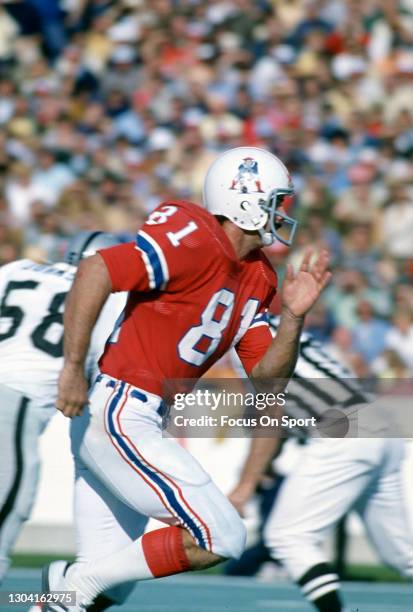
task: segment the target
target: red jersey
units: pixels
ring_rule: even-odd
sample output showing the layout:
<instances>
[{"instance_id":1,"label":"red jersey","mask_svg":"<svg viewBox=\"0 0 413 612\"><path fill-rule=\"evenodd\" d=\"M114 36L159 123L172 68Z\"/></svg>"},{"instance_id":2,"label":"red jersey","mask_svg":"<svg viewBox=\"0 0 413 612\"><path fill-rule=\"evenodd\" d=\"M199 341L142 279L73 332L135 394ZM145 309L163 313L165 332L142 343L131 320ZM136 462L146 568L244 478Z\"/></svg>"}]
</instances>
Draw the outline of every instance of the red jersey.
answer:
<instances>
[{"instance_id":1,"label":"red jersey","mask_svg":"<svg viewBox=\"0 0 413 612\"><path fill-rule=\"evenodd\" d=\"M213 215L194 204L182 200L162 204L152 213L137 235L136 241L99 251L109 271L113 291L129 291L129 297L120 323L108 342L100 363L101 372L161 396L164 379L197 379L231 347L235 346L246 371L250 372L266 351L272 338L266 319L266 310L275 293L277 277L265 256L258 250L252 253L244 260L239 260L228 237Z\"/></svg>"}]
</instances>

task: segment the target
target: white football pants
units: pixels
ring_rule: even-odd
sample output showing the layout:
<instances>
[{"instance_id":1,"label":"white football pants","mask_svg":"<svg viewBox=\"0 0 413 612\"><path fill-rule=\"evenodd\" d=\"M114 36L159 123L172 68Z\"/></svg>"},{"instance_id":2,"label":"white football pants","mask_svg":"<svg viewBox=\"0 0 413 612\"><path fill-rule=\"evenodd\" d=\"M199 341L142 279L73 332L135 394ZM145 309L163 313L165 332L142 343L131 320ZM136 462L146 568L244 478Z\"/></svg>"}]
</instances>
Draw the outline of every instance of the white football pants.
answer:
<instances>
[{"instance_id":1,"label":"white football pants","mask_svg":"<svg viewBox=\"0 0 413 612\"><path fill-rule=\"evenodd\" d=\"M392 438L386 439L361 438L357 439L313 439L303 451L299 464L283 485L265 528L264 538L273 558L281 561L292 579L296 581L315 565L327 562L323 546L327 534L348 511L355 510L363 522L371 540L383 561L404 575L413 578L413 536L408 519L404 497L401 470L404 448L404 440Z\"/></svg>"},{"instance_id":2,"label":"white football pants","mask_svg":"<svg viewBox=\"0 0 413 612\"><path fill-rule=\"evenodd\" d=\"M50 419L54 414L52 410L36 407L33 402L23 395L3 385L0 385L0 584L10 564L10 553L24 522L29 516L34 502L39 476L39 465L38 440Z\"/></svg>"},{"instance_id":3,"label":"white football pants","mask_svg":"<svg viewBox=\"0 0 413 612\"><path fill-rule=\"evenodd\" d=\"M77 487L88 487L88 494L114 501L132 510L124 514L123 529L128 538L136 539L138 515L155 518L169 524L177 524L186 528L201 547L227 558L239 557L244 550L246 534L245 528L236 510L211 480L209 476L190 453L173 440L162 436L161 425L162 419L158 411L161 405L160 397L105 375L99 375L90 394L88 422L78 418L73 419L72 432L72 448L78 464L78 476L84 480ZM75 521L85 515L88 504L80 499L77 504ZM90 545L79 542L81 554L90 559L86 550L94 547L92 535ZM99 531L93 518L93 514L90 510L90 533ZM115 530L116 519L111 526Z\"/></svg>"}]
</instances>

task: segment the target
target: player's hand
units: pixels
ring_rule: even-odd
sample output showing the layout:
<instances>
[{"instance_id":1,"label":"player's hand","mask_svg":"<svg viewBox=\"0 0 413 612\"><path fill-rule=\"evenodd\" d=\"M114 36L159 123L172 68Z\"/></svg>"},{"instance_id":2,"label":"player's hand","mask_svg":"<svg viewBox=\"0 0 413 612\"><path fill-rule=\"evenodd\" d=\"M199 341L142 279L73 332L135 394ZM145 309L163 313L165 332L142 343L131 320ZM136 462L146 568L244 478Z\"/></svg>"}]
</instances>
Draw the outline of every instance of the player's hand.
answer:
<instances>
[{"instance_id":1,"label":"player's hand","mask_svg":"<svg viewBox=\"0 0 413 612\"><path fill-rule=\"evenodd\" d=\"M229 500L239 513L241 517L245 517L245 507L248 502L254 494L256 487L254 483L246 482L248 481L242 482L241 480L228 496Z\"/></svg>"},{"instance_id":2,"label":"player's hand","mask_svg":"<svg viewBox=\"0 0 413 612\"><path fill-rule=\"evenodd\" d=\"M72 417L81 415L84 407L88 402L88 384L84 374L83 367L69 364L65 364L60 374L58 384L58 398L56 402L56 408L62 412L65 417Z\"/></svg>"},{"instance_id":3,"label":"player's hand","mask_svg":"<svg viewBox=\"0 0 413 612\"><path fill-rule=\"evenodd\" d=\"M288 265L286 275L283 284L281 296L282 300L282 304L294 317L303 317L312 307L331 278L331 272L328 271L329 261L329 253L325 250L321 251L314 263L310 264L310 260L312 256L312 250L308 249L306 252L299 270L295 273L291 265Z\"/></svg>"}]
</instances>

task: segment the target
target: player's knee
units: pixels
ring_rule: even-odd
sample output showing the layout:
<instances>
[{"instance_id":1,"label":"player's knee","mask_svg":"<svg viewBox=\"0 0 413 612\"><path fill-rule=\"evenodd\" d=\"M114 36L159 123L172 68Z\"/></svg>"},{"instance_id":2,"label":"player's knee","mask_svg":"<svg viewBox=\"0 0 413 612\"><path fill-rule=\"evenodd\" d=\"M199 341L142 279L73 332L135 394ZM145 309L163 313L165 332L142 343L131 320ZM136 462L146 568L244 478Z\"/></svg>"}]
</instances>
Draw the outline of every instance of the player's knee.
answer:
<instances>
[{"instance_id":1,"label":"player's knee","mask_svg":"<svg viewBox=\"0 0 413 612\"><path fill-rule=\"evenodd\" d=\"M242 521L238 516L231 525L231 529L214 534L211 552L199 546L189 533L185 531L183 539L185 550L191 565L191 569L201 569L215 565L227 559L232 558L238 559L244 551L246 542L246 530Z\"/></svg>"},{"instance_id":2,"label":"player's knee","mask_svg":"<svg viewBox=\"0 0 413 612\"><path fill-rule=\"evenodd\" d=\"M225 559L239 559L244 551L245 549L247 534L245 526L240 517L237 514L232 521L230 529L224 531L216 538L216 542L214 546L214 552L215 552Z\"/></svg>"},{"instance_id":3,"label":"player's knee","mask_svg":"<svg viewBox=\"0 0 413 612\"><path fill-rule=\"evenodd\" d=\"M228 558L239 559L245 550L247 537L247 531L243 521L239 519L236 526L234 526L233 535L229 543L228 548Z\"/></svg>"},{"instance_id":4,"label":"player's knee","mask_svg":"<svg viewBox=\"0 0 413 612\"><path fill-rule=\"evenodd\" d=\"M20 524L28 520L30 516L34 504L35 494L28 496L20 501L16 509L16 519Z\"/></svg>"},{"instance_id":5,"label":"player's knee","mask_svg":"<svg viewBox=\"0 0 413 612\"><path fill-rule=\"evenodd\" d=\"M266 528L263 533L264 543L269 552L270 556L274 559L281 560L288 556L298 540L297 535L287 530L275 529L274 528L270 529Z\"/></svg>"},{"instance_id":6,"label":"player's knee","mask_svg":"<svg viewBox=\"0 0 413 612\"><path fill-rule=\"evenodd\" d=\"M33 457L27 461L26 470L27 473L19 491L18 501L15 507L16 518L20 523L25 522L29 518L33 508L36 494L39 476L40 464L39 460Z\"/></svg>"}]
</instances>

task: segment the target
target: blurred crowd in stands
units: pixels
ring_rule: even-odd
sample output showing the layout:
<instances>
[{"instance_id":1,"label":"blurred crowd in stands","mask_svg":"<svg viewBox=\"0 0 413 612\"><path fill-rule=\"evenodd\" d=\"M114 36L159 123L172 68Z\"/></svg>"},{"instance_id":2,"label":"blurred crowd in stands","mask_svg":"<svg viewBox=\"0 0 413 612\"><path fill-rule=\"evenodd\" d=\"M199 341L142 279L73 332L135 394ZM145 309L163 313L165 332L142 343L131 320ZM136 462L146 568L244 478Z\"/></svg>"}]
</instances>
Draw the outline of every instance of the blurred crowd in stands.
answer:
<instances>
[{"instance_id":1,"label":"blurred crowd in stands","mask_svg":"<svg viewBox=\"0 0 413 612\"><path fill-rule=\"evenodd\" d=\"M218 152L237 145L264 146L281 157L290 168L297 193L288 210L301 221L294 250L273 247L268 254L281 274L287 260L297 263L307 246L330 249L335 278L308 319L307 327L353 366L359 376L406 377L413 376L413 0L22 0L1 1L0 8L0 265L22 256L59 260L68 237L79 229L103 229L132 237L146 216L163 199L182 198L201 202L201 189L206 168Z\"/></svg>"}]
</instances>

